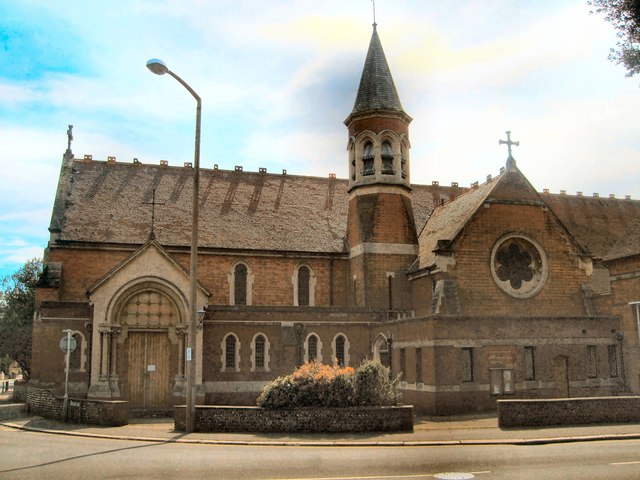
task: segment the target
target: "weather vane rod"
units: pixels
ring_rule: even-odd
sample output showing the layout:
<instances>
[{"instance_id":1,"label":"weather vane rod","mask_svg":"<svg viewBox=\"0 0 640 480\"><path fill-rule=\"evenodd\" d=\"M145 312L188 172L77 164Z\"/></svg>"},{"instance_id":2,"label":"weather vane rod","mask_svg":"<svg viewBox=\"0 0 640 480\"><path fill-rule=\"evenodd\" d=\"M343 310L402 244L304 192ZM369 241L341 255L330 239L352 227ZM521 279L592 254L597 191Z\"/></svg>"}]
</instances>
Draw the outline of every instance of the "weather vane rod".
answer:
<instances>
[{"instance_id":1,"label":"weather vane rod","mask_svg":"<svg viewBox=\"0 0 640 480\"><path fill-rule=\"evenodd\" d=\"M372 0L373 8L373 23L374 27L376 24L377 26L376 19L375 0Z\"/></svg>"}]
</instances>

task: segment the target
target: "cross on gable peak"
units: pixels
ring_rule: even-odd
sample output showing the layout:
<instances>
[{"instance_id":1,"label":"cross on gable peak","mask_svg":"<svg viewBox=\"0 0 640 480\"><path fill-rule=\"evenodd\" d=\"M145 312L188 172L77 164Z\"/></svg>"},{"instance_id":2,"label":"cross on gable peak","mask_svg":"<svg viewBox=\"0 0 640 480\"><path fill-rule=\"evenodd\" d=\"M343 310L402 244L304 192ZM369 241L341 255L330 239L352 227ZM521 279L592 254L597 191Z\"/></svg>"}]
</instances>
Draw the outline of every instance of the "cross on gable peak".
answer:
<instances>
[{"instance_id":1,"label":"cross on gable peak","mask_svg":"<svg viewBox=\"0 0 640 480\"><path fill-rule=\"evenodd\" d=\"M499 139L499 145L506 144L508 148L507 169L510 170L515 164L515 160L512 154L512 146L519 146L520 141L511 141L511 131L506 131L507 140Z\"/></svg>"},{"instance_id":2,"label":"cross on gable peak","mask_svg":"<svg viewBox=\"0 0 640 480\"><path fill-rule=\"evenodd\" d=\"M163 202L156 202L155 198L156 190L157 189L153 188L152 193L152 201L150 202L143 202L144 205L151 205L152 207L151 228L149 238L151 240L155 240L156 237L154 229L155 217L155 206L158 205L165 205L165 203Z\"/></svg>"}]
</instances>

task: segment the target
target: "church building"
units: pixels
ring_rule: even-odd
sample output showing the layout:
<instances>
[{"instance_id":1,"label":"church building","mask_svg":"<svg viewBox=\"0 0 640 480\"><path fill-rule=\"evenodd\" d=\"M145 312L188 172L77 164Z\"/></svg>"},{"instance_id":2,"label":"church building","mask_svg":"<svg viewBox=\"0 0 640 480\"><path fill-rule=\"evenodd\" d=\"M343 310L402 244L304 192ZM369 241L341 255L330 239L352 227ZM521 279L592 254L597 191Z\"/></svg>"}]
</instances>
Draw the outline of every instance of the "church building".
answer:
<instances>
[{"instance_id":1,"label":"church building","mask_svg":"<svg viewBox=\"0 0 640 480\"><path fill-rule=\"evenodd\" d=\"M198 317L195 354L197 404L253 405L265 384L308 361L353 366L370 357L390 366L406 404L412 404L417 413L443 415L492 410L497 399L593 396L640 393L640 202L631 199L538 192L529 182L513 158L510 132L505 139L508 155L499 175L468 186L411 183L411 154L410 117L402 106L375 24L354 105L344 122L349 178L299 176L282 173L202 168L200 174L197 298ZM65 356L57 345L64 329L71 329L78 346L71 356L68 376L71 397L127 400L134 415L168 412L185 401L193 165L159 165L75 157L69 147L63 157L52 217L44 271L39 283L34 323L31 385L58 393L64 390Z\"/></svg>"}]
</instances>

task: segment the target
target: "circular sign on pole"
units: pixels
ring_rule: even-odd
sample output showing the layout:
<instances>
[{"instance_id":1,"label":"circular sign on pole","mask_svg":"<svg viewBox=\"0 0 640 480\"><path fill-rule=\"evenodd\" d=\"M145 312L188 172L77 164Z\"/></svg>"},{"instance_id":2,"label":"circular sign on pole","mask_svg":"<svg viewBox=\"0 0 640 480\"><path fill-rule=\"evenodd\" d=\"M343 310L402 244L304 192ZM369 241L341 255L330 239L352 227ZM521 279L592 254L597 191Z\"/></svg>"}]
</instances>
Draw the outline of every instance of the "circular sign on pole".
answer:
<instances>
[{"instance_id":1,"label":"circular sign on pole","mask_svg":"<svg viewBox=\"0 0 640 480\"><path fill-rule=\"evenodd\" d=\"M72 336L69 337L65 336L60 341L59 345L61 350L66 353L71 353L75 351L77 347L77 343L76 339Z\"/></svg>"}]
</instances>

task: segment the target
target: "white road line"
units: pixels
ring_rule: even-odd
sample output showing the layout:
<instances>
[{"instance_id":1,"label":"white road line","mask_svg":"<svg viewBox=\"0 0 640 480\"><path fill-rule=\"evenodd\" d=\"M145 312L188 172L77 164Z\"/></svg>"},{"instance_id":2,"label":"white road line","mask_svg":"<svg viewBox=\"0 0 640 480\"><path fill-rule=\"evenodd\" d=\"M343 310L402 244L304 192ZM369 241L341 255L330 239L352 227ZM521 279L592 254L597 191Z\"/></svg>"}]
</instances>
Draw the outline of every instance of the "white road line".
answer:
<instances>
[{"instance_id":1,"label":"white road line","mask_svg":"<svg viewBox=\"0 0 640 480\"><path fill-rule=\"evenodd\" d=\"M628 462L624 462L610 463L610 465L627 465L640 464L640 461L630 461Z\"/></svg>"},{"instance_id":2,"label":"white road line","mask_svg":"<svg viewBox=\"0 0 640 480\"><path fill-rule=\"evenodd\" d=\"M428 478L432 477L438 473L431 473L429 474L399 475L364 476L346 477L310 477L296 478L278 479L281 480L383 480L392 479L415 478ZM478 471L476 472L468 472L474 475L488 474L492 471Z\"/></svg>"}]
</instances>

